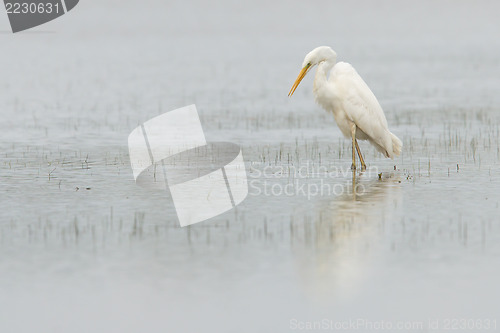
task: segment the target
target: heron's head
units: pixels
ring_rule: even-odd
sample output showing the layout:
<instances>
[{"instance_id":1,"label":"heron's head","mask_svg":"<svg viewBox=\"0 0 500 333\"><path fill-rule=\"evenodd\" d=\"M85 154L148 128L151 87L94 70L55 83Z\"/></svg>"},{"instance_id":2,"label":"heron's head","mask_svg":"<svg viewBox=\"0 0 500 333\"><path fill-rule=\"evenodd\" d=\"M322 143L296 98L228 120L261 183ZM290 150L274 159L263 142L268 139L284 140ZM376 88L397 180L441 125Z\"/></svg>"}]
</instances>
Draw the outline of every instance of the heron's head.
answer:
<instances>
[{"instance_id":1,"label":"heron's head","mask_svg":"<svg viewBox=\"0 0 500 333\"><path fill-rule=\"evenodd\" d=\"M305 56L302 66L302 69L299 74L288 95L288 96L292 96L294 92L302 80L310 70L310 69L324 61L330 62L334 64L336 60L336 54L330 47L326 46L321 46L314 49Z\"/></svg>"}]
</instances>

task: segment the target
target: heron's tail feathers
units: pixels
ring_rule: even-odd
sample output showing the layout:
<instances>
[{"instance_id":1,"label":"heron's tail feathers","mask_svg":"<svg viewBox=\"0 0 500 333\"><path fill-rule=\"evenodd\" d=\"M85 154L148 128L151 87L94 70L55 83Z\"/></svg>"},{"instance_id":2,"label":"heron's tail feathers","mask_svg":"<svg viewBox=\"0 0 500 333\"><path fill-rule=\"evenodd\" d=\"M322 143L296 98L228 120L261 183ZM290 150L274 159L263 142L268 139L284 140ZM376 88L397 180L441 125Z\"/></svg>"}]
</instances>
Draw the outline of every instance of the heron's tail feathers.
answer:
<instances>
[{"instance_id":1,"label":"heron's tail feathers","mask_svg":"<svg viewBox=\"0 0 500 333\"><path fill-rule=\"evenodd\" d=\"M402 148L402 141L396 136L392 133L390 133L392 141L393 155L389 157L393 158L399 156L401 152Z\"/></svg>"}]
</instances>

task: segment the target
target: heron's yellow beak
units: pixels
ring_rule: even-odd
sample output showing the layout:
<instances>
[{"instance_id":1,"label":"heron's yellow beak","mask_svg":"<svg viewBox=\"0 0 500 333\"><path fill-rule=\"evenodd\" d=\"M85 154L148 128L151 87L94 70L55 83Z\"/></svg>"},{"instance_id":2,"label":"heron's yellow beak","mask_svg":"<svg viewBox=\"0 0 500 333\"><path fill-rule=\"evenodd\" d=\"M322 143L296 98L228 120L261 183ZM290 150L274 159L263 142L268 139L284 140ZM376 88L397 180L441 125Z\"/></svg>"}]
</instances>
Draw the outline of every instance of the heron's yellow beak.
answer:
<instances>
[{"instance_id":1,"label":"heron's yellow beak","mask_svg":"<svg viewBox=\"0 0 500 333\"><path fill-rule=\"evenodd\" d=\"M304 78L311 66L312 65L308 64L304 67L303 67L299 74L290 91L288 95L290 97L292 96L294 92L297 88L303 78Z\"/></svg>"}]
</instances>

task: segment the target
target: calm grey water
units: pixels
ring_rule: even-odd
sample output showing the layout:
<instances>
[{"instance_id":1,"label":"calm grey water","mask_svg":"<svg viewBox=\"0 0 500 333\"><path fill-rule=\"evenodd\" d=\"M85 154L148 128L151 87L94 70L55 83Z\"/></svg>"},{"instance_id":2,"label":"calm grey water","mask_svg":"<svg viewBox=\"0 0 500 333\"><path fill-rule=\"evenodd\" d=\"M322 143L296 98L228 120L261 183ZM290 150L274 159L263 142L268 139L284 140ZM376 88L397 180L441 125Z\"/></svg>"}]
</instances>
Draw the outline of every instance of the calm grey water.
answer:
<instances>
[{"instance_id":1,"label":"calm grey water","mask_svg":"<svg viewBox=\"0 0 500 333\"><path fill-rule=\"evenodd\" d=\"M498 330L500 235L500 93L500 24L497 17L500 7L496 1L395 2L278 1L173 3L161 1L122 2L110 1L82 2L72 11L58 20L22 34L10 35L6 16L0 19L2 51L0 55L0 177L0 332L282 332L302 330L321 321L325 330L356 322L337 331L442 331L454 328L470 332ZM142 189L134 183L128 155L127 136L138 125L159 114L195 102L208 140L235 142L242 147L250 183L250 195L237 209L187 228L180 228L169 194ZM287 95L306 53L318 45L331 45L342 60L352 63L378 97L393 132L405 142L402 155L394 161L385 159L366 143L361 145L370 170L353 176L350 170L350 143L342 137L332 117L313 103L311 75L307 77L290 100Z\"/></svg>"}]
</instances>

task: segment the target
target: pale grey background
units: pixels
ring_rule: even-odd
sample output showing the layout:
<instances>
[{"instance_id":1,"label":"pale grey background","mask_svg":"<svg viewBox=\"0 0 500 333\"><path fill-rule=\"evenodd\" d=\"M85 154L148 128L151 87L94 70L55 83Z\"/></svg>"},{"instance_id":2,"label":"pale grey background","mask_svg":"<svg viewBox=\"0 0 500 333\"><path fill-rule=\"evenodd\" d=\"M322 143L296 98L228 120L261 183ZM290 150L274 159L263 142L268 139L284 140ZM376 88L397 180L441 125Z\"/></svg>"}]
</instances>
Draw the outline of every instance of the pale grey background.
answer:
<instances>
[{"instance_id":1,"label":"pale grey background","mask_svg":"<svg viewBox=\"0 0 500 333\"><path fill-rule=\"evenodd\" d=\"M494 1L245 1L181 1L83 1L65 16L25 33L11 34L6 14L0 17L0 92L0 187L0 332L287 332L291 320L352 319L425 321L450 318L499 319L499 173L500 41L499 4ZM350 167L350 144L342 138L331 116L314 104L312 96L312 74L305 79L291 100L286 96L298 73L305 54L318 45L332 45L341 60L351 62L379 98L391 128L404 142L403 155L395 161L385 160L366 144L361 146L368 163L384 174L383 182L374 174L360 177L368 195L353 199L351 194L302 197L251 195L234 211L190 228L179 228L171 200L162 193L145 191L134 184L126 144L130 130L160 113L193 103L197 104L207 141L228 141L241 145L246 162L256 162L254 169L316 163L332 169ZM289 176L253 178L258 189L264 182L284 186L291 181ZM325 179L330 184L340 184L348 192L352 176ZM319 179L300 179L310 185Z\"/></svg>"}]
</instances>

